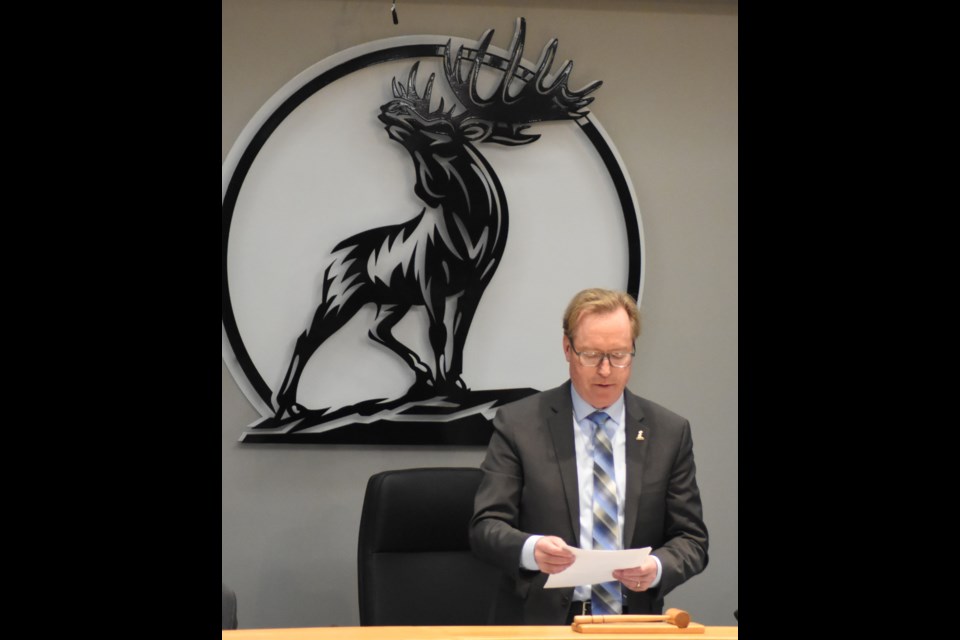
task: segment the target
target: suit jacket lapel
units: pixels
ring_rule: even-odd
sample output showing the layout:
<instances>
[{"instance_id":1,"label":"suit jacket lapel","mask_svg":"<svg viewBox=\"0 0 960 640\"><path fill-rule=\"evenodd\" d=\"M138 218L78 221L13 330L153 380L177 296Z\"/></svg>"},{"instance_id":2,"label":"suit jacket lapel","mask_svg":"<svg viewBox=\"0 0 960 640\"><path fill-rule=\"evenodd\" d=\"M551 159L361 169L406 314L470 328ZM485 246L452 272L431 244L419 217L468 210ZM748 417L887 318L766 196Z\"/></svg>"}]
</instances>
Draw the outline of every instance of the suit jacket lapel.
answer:
<instances>
[{"instance_id":1,"label":"suit jacket lapel","mask_svg":"<svg viewBox=\"0 0 960 640\"><path fill-rule=\"evenodd\" d=\"M643 468L647 450L646 439L649 436L644 414L636 397L630 392L625 389L625 408L626 464L627 468L623 542L625 549L631 546L638 516L639 503L642 487ZM644 440L637 440L637 435L642 429Z\"/></svg>"},{"instance_id":2,"label":"suit jacket lapel","mask_svg":"<svg viewBox=\"0 0 960 640\"><path fill-rule=\"evenodd\" d=\"M576 455L573 430L572 405L570 393L570 381L556 389L549 401L551 411L547 417L547 427L553 443L562 485L568 508L570 523L574 536L571 542L573 546L579 546L580 529L579 516L579 487L577 473Z\"/></svg>"}]
</instances>

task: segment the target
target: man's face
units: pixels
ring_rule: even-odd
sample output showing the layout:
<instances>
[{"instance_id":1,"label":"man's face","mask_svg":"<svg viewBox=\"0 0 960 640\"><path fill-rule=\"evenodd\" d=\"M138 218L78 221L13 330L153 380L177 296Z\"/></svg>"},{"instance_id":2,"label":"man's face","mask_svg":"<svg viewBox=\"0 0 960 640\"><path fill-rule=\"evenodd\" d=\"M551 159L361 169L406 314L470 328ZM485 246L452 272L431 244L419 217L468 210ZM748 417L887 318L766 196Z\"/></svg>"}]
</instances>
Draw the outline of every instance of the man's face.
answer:
<instances>
[{"instance_id":1,"label":"man's face","mask_svg":"<svg viewBox=\"0 0 960 640\"><path fill-rule=\"evenodd\" d=\"M609 406L619 398L627 384L631 371L631 366L620 368L612 367L605 357L599 366L593 367L582 365L572 347L578 351L629 352L633 351L633 342L629 317L622 307L613 312L607 313L592 313L582 316L573 338L573 344L565 335L563 339L563 347L566 359L569 364L569 372L572 383L578 394L593 407L603 409Z\"/></svg>"}]
</instances>

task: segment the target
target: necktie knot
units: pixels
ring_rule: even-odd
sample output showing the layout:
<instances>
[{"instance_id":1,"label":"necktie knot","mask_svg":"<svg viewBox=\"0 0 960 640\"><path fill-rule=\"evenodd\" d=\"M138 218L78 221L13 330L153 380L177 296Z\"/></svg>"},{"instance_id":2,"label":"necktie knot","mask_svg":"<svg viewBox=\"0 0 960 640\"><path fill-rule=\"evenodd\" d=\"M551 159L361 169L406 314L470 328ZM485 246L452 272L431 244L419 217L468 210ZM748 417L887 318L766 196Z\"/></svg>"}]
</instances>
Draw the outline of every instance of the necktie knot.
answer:
<instances>
[{"instance_id":1,"label":"necktie knot","mask_svg":"<svg viewBox=\"0 0 960 640\"><path fill-rule=\"evenodd\" d=\"M608 414L602 411L597 411L587 416L588 419L599 429L603 429L609 437L609 430L606 426L610 418Z\"/></svg>"},{"instance_id":2,"label":"necktie knot","mask_svg":"<svg viewBox=\"0 0 960 640\"><path fill-rule=\"evenodd\" d=\"M596 411L587 416L588 418L598 426L602 426L609 418L609 415L603 411Z\"/></svg>"}]
</instances>

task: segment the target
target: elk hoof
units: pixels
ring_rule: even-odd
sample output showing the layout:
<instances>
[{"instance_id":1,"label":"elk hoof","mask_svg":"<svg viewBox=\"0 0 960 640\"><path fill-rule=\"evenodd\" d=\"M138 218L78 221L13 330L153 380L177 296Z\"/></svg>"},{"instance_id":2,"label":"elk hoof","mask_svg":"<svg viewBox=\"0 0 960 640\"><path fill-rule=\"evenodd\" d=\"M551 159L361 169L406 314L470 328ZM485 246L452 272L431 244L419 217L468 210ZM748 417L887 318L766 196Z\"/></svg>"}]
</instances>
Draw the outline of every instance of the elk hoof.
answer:
<instances>
[{"instance_id":1,"label":"elk hoof","mask_svg":"<svg viewBox=\"0 0 960 640\"><path fill-rule=\"evenodd\" d=\"M445 386L446 392L451 395L457 395L469 391L469 389L464 381L458 376L455 380L448 380Z\"/></svg>"},{"instance_id":2,"label":"elk hoof","mask_svg":"<svg viewBox=\"0 0 960 640\"><path fill-rule=\"evenodd\" d=\"M459 377L455 379L448 379L440 381L438 385L437 393L454 396L459 395L469 390L465 382Z\"/></svg>"},{"instance_id":3,"label":"elk hoof","mask_svg":"<svg viewBox=\"0 0 960 640\"><path fill-rule=\"evenodd\" d=\"M415 399L429 398L437 395L437 390L433 380L425 378L417 380L409 389L405 397Z\"/></svg>"},{"instance_id":4,"label":"elk hoof","mask_svg":"<svg viewBox=\"0 0 960 640\"><path fill-rule=\"evenodd\" d=\"M295 402L287 406L279 405L275 417L278 421L282 421L296 418L308 412L309 410L301 404Z\"/></svg>"}]
</instances>

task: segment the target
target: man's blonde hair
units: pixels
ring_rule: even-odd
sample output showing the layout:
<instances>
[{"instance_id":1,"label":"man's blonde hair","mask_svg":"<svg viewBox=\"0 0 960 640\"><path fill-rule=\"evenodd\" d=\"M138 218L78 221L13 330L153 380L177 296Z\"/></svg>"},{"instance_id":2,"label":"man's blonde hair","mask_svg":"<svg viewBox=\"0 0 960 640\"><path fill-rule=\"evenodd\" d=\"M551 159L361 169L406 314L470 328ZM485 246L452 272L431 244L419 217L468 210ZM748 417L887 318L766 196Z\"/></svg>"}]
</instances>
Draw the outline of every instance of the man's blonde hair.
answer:
<instances>
[{"instance_id":1,"label":"man's blonde hair","mask_svg":"<svg viewBox=\"0 0 960 640\"><path fill-rule=\"evenodd\" d=\"M640 334L641 326L639 310L633 297L625 292L596 288L592 288L578 292L568 305L563 318L563 326L564 334L572 341L583 315L595 313L611 313L622 307L626 312L631 324L632 341L635 341Z\"/></svg>"}]
</instances>

